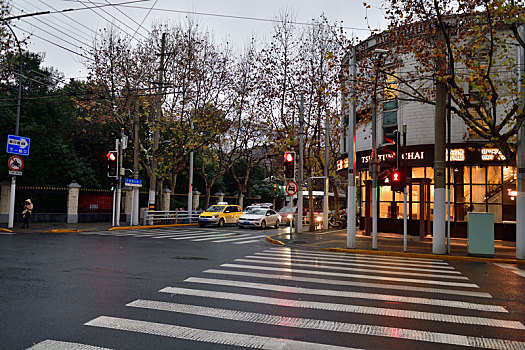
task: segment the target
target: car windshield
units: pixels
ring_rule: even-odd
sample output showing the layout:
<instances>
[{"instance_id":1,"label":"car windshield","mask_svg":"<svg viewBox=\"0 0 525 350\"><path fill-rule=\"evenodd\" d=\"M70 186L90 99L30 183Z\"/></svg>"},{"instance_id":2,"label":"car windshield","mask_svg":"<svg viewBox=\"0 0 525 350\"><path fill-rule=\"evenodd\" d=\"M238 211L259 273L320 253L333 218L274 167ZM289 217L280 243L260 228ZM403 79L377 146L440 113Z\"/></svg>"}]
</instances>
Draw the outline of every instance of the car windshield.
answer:
<instances>
[{"instance_id":1,"label":"car windshield","mask_svg":"<svg viewBox=\"0 0 525 350\"><path fill-rule=\"evenodd\" d=\"M279 212L293 212L291 211L295 212L296 211L296 207L293 207L292 209L289 207L284 207L282 208L281 208Z\"/></svg>"},{"instance_id":2,"label":"car windshield","mask_svg":"<svg viewBox=\"0 0 525 350\"><path fill-rule=\"evenodd\" d=\"M245 208L244 212L247 213L260 209L257 207L248 207L246 208Z\"/></svg>"},{"instance_id":3,"label":"car windshield","mask_svg":"<svg viewBox=\"0 0 525 350\"><path fill-rule=\"evenodd\" d=\"M210 212L222 212L224 210L225 206L217 205L213 205L211 206L205 211Z\"/></svg>"},{"instance_id":4,"label":"car windshield","mask_svg":"<svg viewBox=\"0 0 525 350\"><path fill-rule=\"evenodd\" d=\"M249 214L258 215L265 215L267 211L268 210L262 209L254 209L250 211L249 210Z\"/></svg>"}]
</instances>

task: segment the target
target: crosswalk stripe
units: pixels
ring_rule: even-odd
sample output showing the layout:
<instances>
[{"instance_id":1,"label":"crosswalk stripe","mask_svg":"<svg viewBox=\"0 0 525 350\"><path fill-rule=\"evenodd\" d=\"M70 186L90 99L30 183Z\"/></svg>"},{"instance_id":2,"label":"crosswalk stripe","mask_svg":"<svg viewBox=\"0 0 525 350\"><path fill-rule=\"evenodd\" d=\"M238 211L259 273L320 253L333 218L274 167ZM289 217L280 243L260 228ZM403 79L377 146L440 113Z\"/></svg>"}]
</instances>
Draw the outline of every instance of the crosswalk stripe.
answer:
<instances>
[{"instance_id":1,"label":"crosswalk stripe","mask_svg":"<svg viewBox=\"0 0 525 350\"><path fill-rule=\"evenodd\" d=\"M197 239L192 240L192 241L197 242L202 241L213 240L222 237L226 237L235 236L238 234L234 233L223 233L223 234L219 236L218 234L214 235L211 237L209 237Z\"/></svg>"},{"instance_id":2,"label":"crosswalk stripe","mask_svg":"<svg viewBox=\"0 0 525 350\"><path fill-rule=\"evenodd\" d=\"M250 239L257 238L266 237L266 235L262 235L254 236L250 234L245 234L250 237L239 238L225 239L215 241L211 241L215 243L232 242L237 241L244 240L248 238Z\"/></svg>"},{"instance_id":3,"label":"crosswalk stripe","mask_svg":"<svg viewBox=\"0 0 525 350\"><path fill-rule=\"evenodd\" d=\"M166 324L105 316L101 316L86 323L85 325L97 327L121 330L142 333L187 340L226 345L255 348L266 349L314 350L319 349L347 349L349 348L330 345L285 339L235 333L206 330Z\"/></svg>"},{"instance_id":4,"label":"crosswalk stripe","mask_svg":"<svg viewBox=\"0 0 525 350\"><path fill-rule=\"evenodd\" d=\"M255 259L261 259L283 261L283 260L288 261L312 263L316 263L326 265L351 266L390 269L402 270L407 271L412 271L431 272L443 274L454 274L459 275L462 273L458 271L443 270L439 270L428 268L423 268L399 266L379 265L375 263L371 262L353 262L331 261L327 260L323 258L309 257L295 257L297 256L289 257L285 256L262 253L256 253L250 256L246 256L246 258Z\"/></svg>"},{"instance_id":5,"label":"crosswalk stripe","mask_svg":"<svg viewBox=\"0 0 525 350\"><path fill-rule=\"evenodd\" d=\"M252 272L242 271L226 270L210 269L203 272L207 273L248 277L254 277L268 279L287 280L292 281L331 285L361 287L369 288L386 289L398 290L414 292L419 292L443 294L464 296L486 298L492 298L492 296L488 293L472 291L468 291L451 289L433 288L400 285L386 284L340 280L327 279L296 276L273 274L258 273Z\"/></svg>"},{"instance_id":6,"label":"crosswalk stripe","mask_svg":"<svg viewBox=\"0 0 525 350\"><path fill-rule=\"evenodd\" d=\"M165 293L216 299L237 301L271 305L288 307L313 309L352 313L416 319L460 324L464 324L508 328L525 330L525 325L518 321L510 321L498 319L456 315L396 309L351 305L334 303L329 303L310 301L306 301L241 294L211 291L174 287L167 287L158 291Z\"/></svg>"},{"instance_id":7,"label":"crosswalk stripe","mask_svg":"<svg viewBox=\"0 0 525 350\"><path fill-rule=\"evenodd\" d=\"M360 255L349 255L333 256L319 255L314 252L300 252L296 251L292 252L281 252L270 250L265 250L264 252L256 254L278 256L290 258L293 257L304 257L322 259L329 261L354 262L369 262L377 264L381 264L391 266L417 266L423 268L427 268L443 270L454 270L454 267L448 265L422 264L418 262L401 262L394 260L390 260L387 258L383 258L373 259L365 257L360 257Z\"/></svg>"},{"instance_id":8,"label":"crosswalk stripe","mask_svg":"<svg viewBox=\"0 0 525 350\"><path fill-rule=\"evenodd\" d=\"M270 325L282 327L288 327L309 329L372 336L376 336L443 344L494 349L516 349L525 347L525 342L475 337L453 334L398 328L323 320L280 316L226 309L215 308L193 305L146 300L135 300L126 306L180 313L222 319Z\"/></svg>"},{"instance_id":9,"label":"crosswalk stripe","mask_svg":"<svg viewBox=\"0 0 525 350\"><path fill-rule=\"evenodd\" d=\"M320 256L327 256L345 258L350 258L357 257L369 259L374 260L378 260L394 262L414 263L415 262L422 264L435 265L448 265L448 263L441 260L434 259L418 258L393 257L379 256L378 255L362 254L357 255L352 253L326 252L317 251L316 250L315 255ZM269 252L280 252L285 253L292 254L296 252L313 254L314 252L306 250L296 249L291 250L291 248L283 247L279 247L277 248L271 248L264 251Z\"/></svg>"},{"instance_id":10,"label":"crosswalk stripe","mask_svg":"<svg viewBox=\"0 0 525 350\"><path fill-rule=\"evenodd\" d=\"M506 269L520 276L525 277L525 271L518 268L517 267L506 264L504 264L496 263L495 265Z\"/></svg>"},{"instance_id":11,"label":"crosswalk stripe","mask_svg":"<svg viewBox=\"0 0 525 350\"><path fill-rule=\"evenodd\" d=\"M201 234L193 234L183 235L173 238L170 239L174 240L183 240L197 238L212 237L218 235L214 233L203 233Z\"/></svg>"},{"instance_id":12,"label":"crosswalk stripe","mask_svg":"<svg viewBox=\"0 0 525 350\"><path fill-rule=\"evenodd\" d=\"M369 279L385 281L390 281L414 283L460 287L479 288L476 284L459 282L455 282L431 280L413 279L396 277L378 276L367 274L360 274L342 273L326 271L307 270L292 268L276 268L264 266L248 265L234 264L226 263L219 266L225 267L273 271L292 274L293 273L298 273L316 275L339 277L354 278Z\"/></svg>"},{"instance_id":13,"label":"crosswalk stripe","mask_svg":"<svg viewBox=\"0 0 525 350\"><path fill-rule=\"evenodd\" d=\"M345 271L351 271L358 272L383 274L392 275L412 276L417 277L439 278L444 279L468 280L468 277L462 276L455 276L443 275L436 273L422 273L399 271L383 270L368 268L345 267L323 266L317 266L315 267L328 270ZM282 265L298 267L313 267L313 264L308 264L287 262L265 261L254 259L246 259L242 258L240 259L236 259L233 261L239 262L254 263L259 264L278 265Z\"/></svg>"},{"instance_id":14,"label":"crosswalk stripe","mask_svg":"<svg viewBox=\"0 0 525 350\"><path fill-rule=\"evenodd\" d=\"M259 239L256 239L247 241L239 242L235 242L232 244L245 244L252 243L261 242L261 240Z\"/></svg>"},{"instance_id":15,"label":"crosswalk stripe","mask_svg":"<svg viewBox=\"0 0 525 350\"><path fill-rule=\"evenodd\" d=\"M225 286L254 289L259 289L284 293L304 294L317 296L317 295L338 297L371 300L427 305L477 310L481 311L507 313L508 311L501 306L475 303L415 297L409 297L393 295L381 294L366 292L367 293L321 289L306 288L278 285L227 280L191 277L183 281L186 282Z\"/></svg>"},{"instance_id":16,"label":"crosswalk stripe","mask_svg":"<svg viewBox=\"0 0 525 350\"><path fill-rule=\"evenodd\" d=\"M59 341L51 340L45 340L27 349L28 350L110 350L112 349L77 343Z\"/></svg>"}]
</instances>

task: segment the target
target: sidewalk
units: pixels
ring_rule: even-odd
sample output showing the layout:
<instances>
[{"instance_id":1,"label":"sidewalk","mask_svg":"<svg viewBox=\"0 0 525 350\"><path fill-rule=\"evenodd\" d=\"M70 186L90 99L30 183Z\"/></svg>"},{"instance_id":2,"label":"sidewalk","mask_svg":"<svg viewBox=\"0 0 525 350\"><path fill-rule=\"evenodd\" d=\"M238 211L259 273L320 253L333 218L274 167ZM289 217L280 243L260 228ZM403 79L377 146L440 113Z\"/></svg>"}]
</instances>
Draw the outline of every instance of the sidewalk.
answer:
<instances>
[{"instance_id":1,"label":"sidewalk","mask_svg":"<svg viewBox=\"0 0 525 350\"><path fill-rule=\"evenodd\" d=\"M391 233L378 233L378 250L372 250L372 236L364 236L362 231L358 231L356 237L356 248L353 250L347 248L346 240L347 238L346 230L330 230L326 231L307 232L300 234L278 234L269 236L269 241L275 244L283 243L284 245L289 246L321 250L366 252L372 254L408 256L422 254L435 256L432 251L432 237L428 236L421 241L418 236L408 236L407 243L407 253L403 252L403 235ZM487 262L499 259L508 259L512 263L525 263L523 260L516 261L516 246L515 242L502 241L495 241L495 253L494 258L486 257L472 257L468 255L468 240L463 238L451 238L451 255L438 255L439 258L448 258L452 260L466 260Z\"/></svg>"},{"instance_id":2,"label":"sidewalk","mask_svg":"<svg viewBox=\"0 0 525 350\"><path fill-rule=\"evenodd\" d=\"M62 222L29 223L30 228L21 228L22 223L18 222L14 224L14 228L10 229L14 233L20 234L21 233L42 233L46 231L57 230L62 230L73 231L77 230L84 231L100 231L107 230L111 227L111 223L102 223L98 222L92 223L84 223L70 224ZM0 228L7 229L7 224L3 224ZM1 233L7 233L5 232L0 232Z\"/></svg>"}]
</instances>

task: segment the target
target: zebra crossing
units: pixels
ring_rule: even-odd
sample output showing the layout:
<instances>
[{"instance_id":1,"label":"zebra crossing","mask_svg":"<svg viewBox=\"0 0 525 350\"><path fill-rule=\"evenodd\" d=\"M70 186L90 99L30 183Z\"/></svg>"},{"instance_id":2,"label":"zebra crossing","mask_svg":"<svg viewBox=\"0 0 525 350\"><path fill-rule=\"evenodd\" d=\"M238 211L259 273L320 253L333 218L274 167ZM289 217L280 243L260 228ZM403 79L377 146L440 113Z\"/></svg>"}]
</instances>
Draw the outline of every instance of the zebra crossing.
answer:
<instances>
[{"instance_id":1,"label":"zebra crossing","mask_svg":"<svg viewBox=\"0 0 525 350\"><path fill-rule=\"evenodd\" d=\"M275 247L247 255L185 279L182 283L166 283L153 300L139 299L130 302L125 306L144 315L135 319L113 315L101 315L85 323L90 329L112 331L120 336L148 334L175 340L194 342L194 348L207 343L249 348L278 349L340 349L395 348L401 345L405 348L427 348L431 345L438 349L448 346L461 346L491 349L525 349L525 325L490 295L449 264L440 260L309 251L284 247ZM48 339L37 344L29 349L106 349L104 344L67 343L59 340Z\"/></svg>"},{"instance_id":2,"label":"zebra crossing","mask_svg":"<svg viewBox=\"0 0 525 350\"><path fill-rule=\"evenodd\" d=\"M132 237L158 239L166 239L178 241L204 242L209 241L213 243L230 243L238 245L261 242L261 239L265 238L267 234L242 233L214 230L184 229L151 229L147 231L139 230L98 231L94 232L81 232L78 234L85 235L112 236L117 237Z\"/></svg>"}]
</instances>

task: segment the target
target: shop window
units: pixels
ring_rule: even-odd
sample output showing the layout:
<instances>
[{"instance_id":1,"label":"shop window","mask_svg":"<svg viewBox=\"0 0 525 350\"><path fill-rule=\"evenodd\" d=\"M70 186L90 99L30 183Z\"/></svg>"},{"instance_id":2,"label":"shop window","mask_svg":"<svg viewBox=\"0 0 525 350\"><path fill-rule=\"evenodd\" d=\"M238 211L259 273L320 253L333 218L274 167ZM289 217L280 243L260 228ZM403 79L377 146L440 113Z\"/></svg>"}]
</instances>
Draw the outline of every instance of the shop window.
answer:
<instances>
[{"instance_id":1,"label":"shop window","mask_svg":"<svg viewBox=\"0 0 525 350\"><path fill-rule=\"evenodd\" d=\"M390 188L390 186L381 186L379 196L380 194L379 200L382 201L392 201L393 199L393 193Z\"/></svg>"},{"instance_id":2,"label":"shop window","mask_svg":"<svg viewBox=\"0 0 525 350\"><path fill-rule=\"evenodd\" d=\"M423 167L413 167L412 170L412 178L424 178L425 176L425 168Z\"/></svg>"},{"instance_id":3,"label":"shop window","mask_svg":"<svg viewBox=\"0 0 525 350\"><path fill-rule=\"evenodd\" d=\"M471 206L473 206L473 208L472 212L486 212L486 205L484 204L475 203Z\"/></svg>"},{"instance_id":4,"label":"shop window","mask_svg":"<svg viewBox=\"0 0 525 350\"><path fill-rule=\"evenodd\" d=\"M489 204L501 204L502 202L502 185L498 184L490 184L487 186L486 201Z\"/></svg>"},{"instance_id":5,"label":"shop window","mask_svg":"<svg viewBox=\"0 0 525 350\"><path fill-rule=\"evenodd\" d=\"M426 178L432 179L431 180L432 185L434 182L434 169L431 167L426 167Z\"/></svg>"},{"instance_id":6,"label":"shop window","mask_svg":"<svg viewBox=\"0 0 525 350\"><path fill-rule=\"evenodd\" d=\"M470 166L466 166L464 167L463 176L463 183L467 184L471 182L470 179L470 172L471 168Z\"/></svg>"},{"instance_id":7,"label":"shop window","mask_svg":"<svg viewBox=\"0 0 525 350\"><path fill-rule=\"evenodd\" d=\"M463 192L464 194L464 203L470 203L471 201L471 194L470 185L465 185L463 186L464 190Z\"/></svg>"},{"instance_id":8,"label":"shop window","mask_svg":"<svg viewBox=\"0 0 525 350\"><path fill-rule=\"evenodd\" d=\"M472 185L472 202L475 203L485 203L486 199L485 185Z\"/></svg>"},{"instance_id":9,"label":"shop window","mask_svg":"<svg viewBox=\"0 0 525 350\"><path fill-rule=\"evenodd\" d=\"M517 180L517 175L516 168L511 166L504 166L503 169L503 183L509 183L514 181Z\"/></svg>"},{"instance_id":10,"label":"shop window","mask_svg":"<svg viewBox=\"0 0 525 350\"><path fill-rule=\"evenodd\" d=\"M446 172L446 179L447 183L449 183L453 184L454 182L454 176L455 168L451 168L447 167ZM450 175L449 177L449 173L450 171Z\"/></svg>"},{"instance_id":11,"label":"shop window","mask_svg":"<svg viewBox=\"0 0 525 350\"><path fill-rule=\"evenodd\" d=\"M419 207L419 203L412 203L412 215L411 219L416 220L418 220L420 217Z\"/></svg>"},{"instance_id":12,"label":"shop window","mask_svg":"<svg viewBox=\"0 0 525 350\"><path fill-rule=\"evenodd\" d=\"M490 184L501 184L502 179L501 172L501 167L497 166L488 166L487 169L487 183Z\"/></svg>"},{"instance_id":13,"label":"shop window","mask_svg":"<svg viewBox=\"0 0 525 350\"><path fill-rule=\"evenodd\" d=\"M420 198L420 186L418 185L412 185L411 198L412 196L412 202L419 202Z\"/></svg>"},{"instance_id":14,"label":"shop window","mask_svg":"<svg viewBox=\"0 0 525 350\"><path fill-rule=\"evenodd\" d=\"M434 200L434 185L431 185L430 188L430 200L433 204Z\"/></svg>"},{"instance_id":15,"label":"shop window","mask_svg":"<svg viewBox=\"0 0 525 350\"><path fill-rule=\"evenodd\" d=\"M485 167L475 166L473 166L471 170L472 170L472 183L475 184L485 184L486 182L485 169L486 171Z\"/></svg>"},{"instance_id":16,"label":"shop window","mask_svg":"<svg viewBox=\"0 0 525 350\"><path fill-rule=\"evenodd\" d=\"M390 212L391 208L391 202L380 202L379 205L379 218L391 218Z\"/></svg>"},{"instance_id":17,"label":"shop window","mask_svg":"<svg viewBox=\"0 0 525 350\"><path fill-rule=\"evenodd\" d=\"M500 224L503 220L502 219L502 206L500 205L488 205L488 212L494 213L494 222L500 222Z\"/></svg>"}]
</instances>

